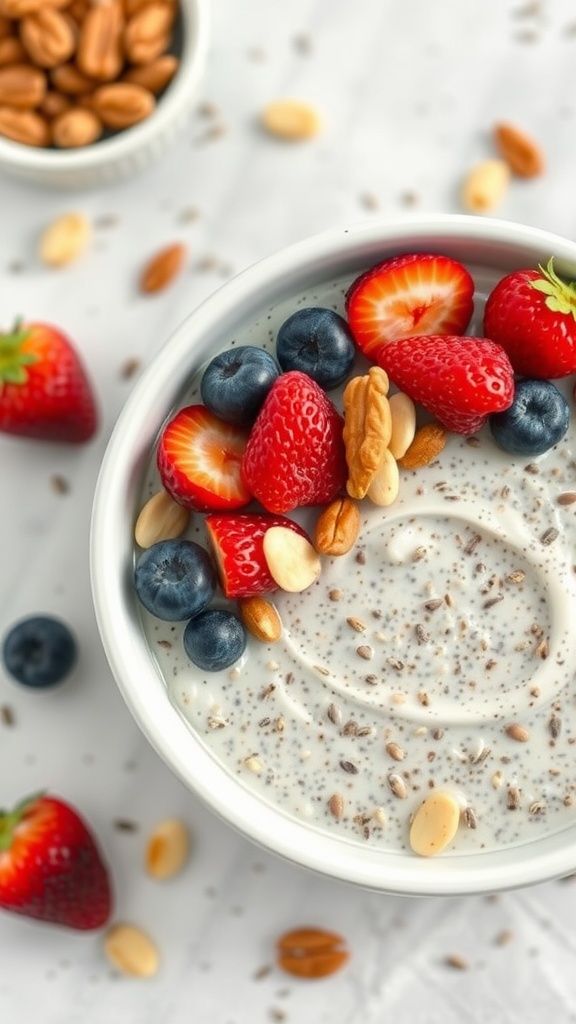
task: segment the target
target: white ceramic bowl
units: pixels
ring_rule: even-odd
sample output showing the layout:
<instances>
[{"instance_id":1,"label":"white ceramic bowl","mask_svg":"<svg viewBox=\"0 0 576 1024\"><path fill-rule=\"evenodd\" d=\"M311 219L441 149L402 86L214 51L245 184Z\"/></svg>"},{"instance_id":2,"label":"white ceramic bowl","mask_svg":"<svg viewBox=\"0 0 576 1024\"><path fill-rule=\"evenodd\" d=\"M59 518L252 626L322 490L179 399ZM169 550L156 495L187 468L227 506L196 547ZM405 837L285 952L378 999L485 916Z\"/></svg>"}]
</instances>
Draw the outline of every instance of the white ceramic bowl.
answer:
<instances>
[{"instance_id":1,"label":"white ceramic bowl","mask_svg":"<svg viewBox=\"0 0 576 1024\"><path fill-rule=\"evenodd\" d=\"M205 65L209 38L210 0L181 0L182 45L179 68L171 83L159 100L156 109L148 119L92 145L77 149L63 150L38 148L17 143L0 136L0 170L23 181L51 187L70 189L102 186L131 176L143 170L163 154L167 146L173 143L185 129L194 103Z\"/></svg>"},{"instance_id":2,"label":"white ceramic bowl","mask_svg":"<svg viewBox=\"0 0 576 1024\"><path fill-rule=\"evenodd\" d=\"M380 260L403 251L440 251L475 267L486 267L497 277L515 268L536 265L555 253L557 268L576 276L576 244L540 230L498 220L446 215L395 219L326 233L287 248L239 274L195 310L163 347L136 386L118 420L102 465L95 497L91 542L91 568L96 614L106 654L123 697L146 737L176 775L230 825L268 850L325 875L375 890L410 895L440 895L488 892L532 884L576 870L576 824L523 845L508 846L492 852L472 852L428 858L387 852L320 831L266 804L216 761L168 698L166 689L147 647L132 583L134 556L133 528L145 470L162 426L182 399L184 383L223 342L277 303L344 274L351 280L357 273Z\"/></svg>"}]
</instances>

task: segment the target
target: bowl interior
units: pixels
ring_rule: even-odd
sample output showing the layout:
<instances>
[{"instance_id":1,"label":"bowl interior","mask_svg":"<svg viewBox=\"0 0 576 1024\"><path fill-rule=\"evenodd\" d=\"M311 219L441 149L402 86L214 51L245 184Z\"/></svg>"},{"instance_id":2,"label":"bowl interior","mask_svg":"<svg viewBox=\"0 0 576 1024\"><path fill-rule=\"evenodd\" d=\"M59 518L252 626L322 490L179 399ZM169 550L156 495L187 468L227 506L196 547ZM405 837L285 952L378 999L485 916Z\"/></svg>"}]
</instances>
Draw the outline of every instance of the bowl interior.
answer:
<instances>
[{"instance_id":1,"label":"bowl interior","mask_svg":"<svg viewBox=\"0 0 576 1024\"><path fill-rule=\"evenodd\" d=\"M95 495L91 542L91 571L95 608L102 640L111 668L125 701L148 740L178 777L233 827L267 849L315 871L374 890L409 895L440 895L487 892L530 884L573 872L576 866L576 825L529 843L484 853L473 852L428 859L397 853L384 853L314 829L263 801L216 761L169 699L166 687L146 641L132 583L133 561L133 529L145 473L160 430L181 400L185 383L211 355L253 320L299 293L345 275L351 280L357 273L380 260L402 252L425 251L442 252L493 278L522 266L534 266L555 253L557 270L576 278L576 245L553 234L502 221L451 215L394 219L321 234L273 255L238 275L195 310L161 349L135 387L118 420L104 458Z\"/></svg>"}]
</instances>

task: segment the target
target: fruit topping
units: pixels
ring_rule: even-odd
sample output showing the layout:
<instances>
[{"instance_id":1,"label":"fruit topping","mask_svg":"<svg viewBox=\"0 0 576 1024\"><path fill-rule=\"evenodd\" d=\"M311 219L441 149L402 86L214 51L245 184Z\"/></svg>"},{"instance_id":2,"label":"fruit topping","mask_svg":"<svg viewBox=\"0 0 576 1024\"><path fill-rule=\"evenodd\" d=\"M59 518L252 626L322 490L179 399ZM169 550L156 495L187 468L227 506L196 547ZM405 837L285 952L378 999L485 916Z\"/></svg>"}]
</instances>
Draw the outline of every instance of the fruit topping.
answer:
<instances>
[{"instance_id":1,"label":"fruit topping","mask_svg":"<svg viewBox=\"0 0 576 1024\"><path fill-rule=\"evenodd\" d=\"M301 506L320 505L331 501L344 486L347 474L344 445L342 437L343 420L339 412L318 384L301 371L288 371L280 376L270 390L250 434L242 461L242 477L245 487L270 512L285 514Z\"/></svg>"},{"instance_id":2,"label":"fruit topping","mask_svg":"<svg viewBox=\"0 0 576 1024\"><path fill-rule=\"evenodd\" d=\"M520 270L509 274L499 281L487 299L484 315L484 333L505 349L516 373L526 377L541 379L564 377L576 371L576 285L561 279L555 271L552 257L545 268Z\"/></svg>"},{"instance_id":3,"label":"fruit topping","mask_svg":"<svg viewBox=\"0 0 576 1024\"><path fill-rule=\"evenodd\" d=\"M12 811L0 811L0 906L7 911L81 930L91 930L104 926L111 913L112 895L109 875L96 841L88 825L71 805L56 797L36 795L22 801Z\"/></svg>"},{"instance_id":4,"label":"fruit topping","mask_svg":"<svg viewBox=\"0 0 576 1024\"><path fill-rule=\"evenodd\" d=\"M503 411L511 405L514 394L514 378L509 359L502 348L489 339L463 336L429 335L409 338L391 343L382 350L382 363L391 380L445 426L447 430L460 434L472 434L481 428L490 413Z\"/></svg>"},{"instance_id":5,"label":"fruit topping","mask_svg":"<svg viewBox=\"0 0 576 1024\"><path fill-rule=\"evenodd\" d=\"M305 536L303 529L295 522L283 516L264 513L246 513L231 514L208 514L205 519L209 545L216 564L221 588L226 598L243 598L274 591L278 586L270 573L264 553L263 542L266 532L272 527L281 526Z\"/></svg>"},{"instance_id":6,"label":"fruit topping","mask_svg":"<svg viewBox=\"0 0 576 1024\"><path fill-rule=\"evenodd\" d=\"M38 689L50 687L63 681L70 673L76 661L77 653L76 641L69 627L63 622L51 616L39 615L23 619L12 626L4 638L2 654L6 670L13 678L23 685Z\"/></svg>"},{"instance_id":7,"label":"fruit topping","mask_svg":"<svg viewBox=\"0 0 576 1024\"><path fill-rule=\"evenodd\" d=\"M391 342L415 335L436 334L462 334L468 326L473 312L474 281L462 263L443 255L424 253L400 255L377 264L359 276L351 285L346 295L346 310L352 332L361 351L375 362L379 362L382 349Z\"/></svg>"},{"instance_id":8,"label":"fruit topping","mask_svg":"<svg viewBox=\"0 0 576 1024\"><path fill-rule=\"evenodd\" d=\"M239 508L249 503L251 495L241 476L241 463L248 436L247 430L227 423L216 417L202 404L184 407L168 422L160 438L157 456L159 473L164 487L176 502L194 510L203 511Z\"/></svg>"},{"instance_id":9,"label":"fruit topping","mask_svg":"<svg viewBox=\"0 0 576 1024\"><path fill-rule=\"evenodd\" d=\"M216 608L211 608L203 611L190 620L184 631L183 642L186 654L195 665L206 671L220 671L233 665L243 655L247 642L247 636L245 628L236 614L229 610Z\"/></svg>"},{"instance_id":10,"label":"fruit topping","mask_svg":"<svg viewBox=\"0 0 576 1024\"><path fill-rule=\"evenodd\" d=\"M16 325L12 332L0 335L0 430L10 434L51 441L77 444L88 441L95 433L98 416L92 388L78 354L69 339L57 328L48 324L32 323L24 325Z\"/></svg>"},{"instance_id":11,"label":"fruit topping","mask_svg":"<svg viewBox=\"0 0 576 1024\"><path fill-rule=\"evenodd\" d=\"M270 388L280 373L279 367L273 357L265 350L255 346L245 345L225 350L213 358L204 371L201 382L201 395L204 405L216 416L228 423L240 425L251 425L256 417Z\"/></svg>"},{"instance_id":12,"label":"fruit topping","mask_svg":"<svg viewBox=\"0 0 576 1024\"><path fill-rule=\"evenodd\" d=\"M280 326L276 341L276 354L283 371L299 370L307 374L326 391L334 389L345 380L352 368L356 353L353 335L346 320L332 309L311 307L297 310Z\"/></svg>"},{"instance_id":13,"label":"fruit topping","mask_svg":"<svg viewBox=\"0 0 576 1024\"><path fill-rule=\"evenodd\" d=\"M560 441L568 429L569 421L569 408L565 398L552 382L545 380L531 380L526 378L517 382L513 404L506 410L489 416L489 424L492 435L496 443L501 449L514 454L537 456L547 451Z\"/></svg>"},{"instance_id":14,"label":"fruit topping","mask_svg":"<svg viewBox=\"0 0 576 1024\"><path fill-rule=\"evenodd\" d=\"M136 593L143 606L152 614L161 619L169 621L182 621L200 612L211 600L216 590L217 578L215 569L206 550L196 543L185 539L161 541L146 549L140 556L136 564L134 575Z\"/></svg>"}]
</instances>

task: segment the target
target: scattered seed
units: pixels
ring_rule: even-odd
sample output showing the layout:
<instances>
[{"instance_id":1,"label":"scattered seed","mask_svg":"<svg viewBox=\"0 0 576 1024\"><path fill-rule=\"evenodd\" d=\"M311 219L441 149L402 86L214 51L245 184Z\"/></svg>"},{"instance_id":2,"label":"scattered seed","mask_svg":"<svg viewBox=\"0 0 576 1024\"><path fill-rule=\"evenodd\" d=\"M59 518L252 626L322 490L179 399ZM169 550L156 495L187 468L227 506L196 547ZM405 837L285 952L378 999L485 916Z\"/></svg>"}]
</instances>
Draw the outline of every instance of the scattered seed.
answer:
<instances>
[{"instance_id":1,"label":"scattered seed","mask_svg":"<svg viewBox=\"0 0 576 1024\"><path fill-rule=\"evenodd\" d=\"M327 716L332 723L336 724L340 724L342 720L342 714L341 710L338 706L333 703L331 703L328 708L327 712Z\"/></svg>"},{"instance_id":2,"label":"scattered seed","mask_svg":"<svg viewBox=\"0 0 576 1024\"><path fill-rule=\"evenodd\" d=\"M548 728L551 735L553 739L557 739L559 737L561 730L561 718L556 714L552 714L549 720L548 724Z\"/></svg>"},{"instance_id":3,"label":"scattered seed","mask_svg":"<svg viewBox=\"0 0 576 1024\"><path fill-rule=\"evenodd\" d=\"M9 726L13 726L15 723L15 717L13 709L8 705L0 705L0 722L4 725Z\"/></svg>"},{"instance_id":4,"label":"scattered seed","mask_svg":"<svg viewBox=\"0 0 576 1024\"><path fill-rule=\"evenodd\" d=\"M515 786L509 786L507 793L507 808L510 810L517 810L521 805L521 797L520 790Z\"/></svg>"},{"instance_id":5,"label":"scattered seed","mask_svg":"<svg viewBox=\"0 0 576 1024\"><path fill-rule=\"evenodd\" d=\"M261 759L256 755L251 755L244 759L244 765L248 770L254 774L260 774L264 769L264 765Z\"/></svg>"},{"instance_id":6,"label":"scattered seed","mask_svg":"<svg viewBox=\"0 0 576 1024\"><path fill-rule=\"evenodd\" d=\"M428 612L434 611L440 607L444 604L444 598L436 598L429 601L425 602L424 607Z\"/></svg>"},{"instance_id":7,"label":"scattered seed","mask_svg":"<svg viewBox=\"0 0 576 1024\"><path fill-rule=\"evenodd\" d=\"M353 616L348 617L346 621L352 629L359 633L365 633L367 628L365 624L359 619Z\"/></svg>"},{"instance_id":8,"label":"scattered seed","mask_svg":"<svg viewBox=\"0 0 576 1024\"><path fill-rule=\"evenodd\" d=\"M570 492L565 492L559 495L556 502L560 505L565 506L573 504L576 502L576 491Z\"/></svg>"},{"instance_id":9,"label":"scattered seed","mask_svg":"<svg viewBox=\"0 0 576 1024\"><path fill-rule=\"evenodd\" d=\"M348 760L340 760L340 766L346 773L351 774L358 774L358 767L352 762Z\"/></svg>"},{"instance_id":10,"label":"scattered seed","mask_svg":"<svg viewBox=\"0 0 576 1024\"><path fill-rule=\"evenodd\" d=\"M504 946L508 944L512 941L514 937L514 932L510 929L502 929L496 936L494 940L495 945L500 946Z\"/></svg>"},{"instance_id":11,"label":"scattered seed","mask_svg":"<svg viewBox=\"0 0 576 1024\"><path fill-rule=\"evenodd\" d=\"M541 537L541 542L544 546L548 546L556 540L559 535L559 530L554 527L549 527L544 533Z\"/></svg>"},{"instance_id":12,"label":"scattered seed","mask_svg":"<svg viewBox=\"0 0 576 1024\"><path fill-rule=\"evenodd\" d=\"M405 783L401 776L395 773L388 775L387 781L390 789L394 796L400 799L407 799L407 791Z\"/></svg>"},{"instance_id":13,"label":"scattered seed","mask_svg":"<svg viewBox=\"0 0 576 1024\"><path fill-rule=\"evenodd\" d=\"M517 569L511 571L506 577L506 582L513 584L518 584L523 583L526 577L526 573L522 569Z\"/></svg>"},{"instance_id":14,"label":"scattered seed","mask_svg":"<svg viewBox=\"0 0 576 1024\"><path fill-rule=\"evenodd\" d=\"M418 623L415 627L415 631L418 643L419 644L425 644L429 643L430 639L430 635L429 633L422 624Z\"/></svg>"},{"instance_id":15,"label":"scattered seed","mask_svg":"<svg viewBox=\"0 0 576 1024\"><path fill-rule=\"evenodd\" d=\"M51 488L55 494L62 495L68 494L70 491L70 482L63 476L59 474L55 474L51 477L50 482Z\"/></svg>"},{"instance_id":16,"label":"scattered seed","mask_svg":"<svg viewBox=\"0 0 576 1024\"><path fill-rule=\"evenodd\" d=\"M330 798L328 802L328 806L331 814L337 819L342 818L344 811L344 799L340 793L334 793Z\"/></svg>"},{"instance_id":17,"label":"scattered seed","mask_svg":"<svg viewBox=\"0 0 576 1024\"><path fill-rule=\"evenodd\" d=\"M469 961L464 957L458 954L448 954L445 958L446 965L457 970L468 970L470 966Z\"/></svg>"},{"instance_id":18,"label":"scattered seed","mask_svg":"<svg viewBox=\"0 0 576 1024\"><path fill-rule=\"evenodd\" d=\"M138 831L139 827L135 821L128 819L120 818L114 820L113 825L116 830L123 832L128 832L132 833Z\"/></svg>"},{"instance_id":19,"label":"scattered seed","mask_svg":"<svg viewBox=\"0 0 576 1024\"><path fill-rule=\"evenodd\" d=\"M545 801L535 801L530 804L529 809L529 815L536 816L541 814L546 811L546 805Z\"/></svg>"},{"instance_id":20,"label":"scattered seed","mask_svg":"<svg viewBox=\"0 0 576 1024\"><path fill-rule=\"evenodd\" d=\"M328 596L331 601L336 602L340 601L342 598L342 591L337 589L330 589Z\"/></svg>"},{"instance_id":21,"label":"scattered seed","mask_svg":"<svg viewBox=\"0 0 576 1024\"><path fill-rule=\"evenodd\" d=\"M358 647L356 652L358 656L365 660L370 660L374 657L374 652L373 648L368 645L362 645Z\"/></svg>"},{"instance_id":22,"label":"scattered seed","mask_svg":"<svg viewBox=\"0 0 576 1024\"><path fill-rule=\"evenodd\" d=\"M386 751L390 757L397 761L401 761L405 759L406 753L397 743L393 742L386 743Z\"/></svg>"},{"instance_id":23,"label":"scattered seed","mask_svg":"<svg viewBox=\"0 0 576 1024\"><path fill-rule=\"evenodd\" d=\"M464 810L462 815L464 823L467 828L474 830L477 828L477 818L476 814L474 810L471 806L467 806Z\"/></svg>"}]
</instances>

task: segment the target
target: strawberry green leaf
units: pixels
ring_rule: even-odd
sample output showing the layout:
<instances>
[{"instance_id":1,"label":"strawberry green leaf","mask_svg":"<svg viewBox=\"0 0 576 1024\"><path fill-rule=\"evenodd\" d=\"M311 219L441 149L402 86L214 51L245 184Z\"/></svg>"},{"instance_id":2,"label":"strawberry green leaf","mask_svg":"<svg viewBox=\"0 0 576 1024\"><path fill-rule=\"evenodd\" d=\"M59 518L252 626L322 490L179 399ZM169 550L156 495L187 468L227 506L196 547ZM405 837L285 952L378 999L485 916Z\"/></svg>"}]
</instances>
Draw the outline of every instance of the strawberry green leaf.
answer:
<instances>
[{"instance_id":1,"label":"strawberry green leaf","mask_svg":"<svg viewBox=\"0 0 576 1024\"><path fill-rule=\"evenodd\" d=\"M547 296L545 303L546 307L554 312L570 315L576 320L576 283L564 281L556 274L553 265L553 256L547 263L546 268L538 266L542 277L532 282L532 287Z\"/></svg>"},{"instance_id":2,"label":"strawberry green leaf","mask_svg":"<svg viewBox=\"0 0 576 1024\"><path fill-rule=\"evenodd\" d=\"M26 367L36 363L39 357L32 352L23 350L22 346L29 337L29 331L20 329L20 325L16 324L12 333L0 334L0 386L5 383L18 385L26 383L28 376Z\"/></svg>"}]
</instances>

